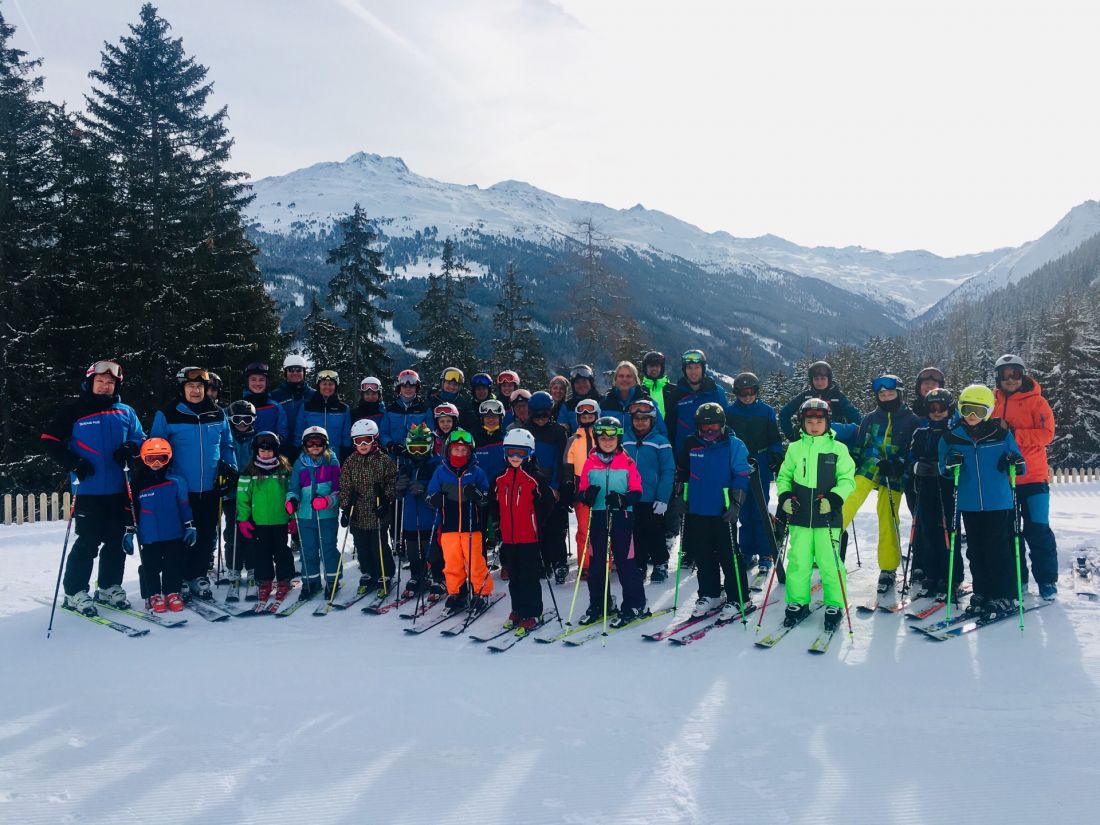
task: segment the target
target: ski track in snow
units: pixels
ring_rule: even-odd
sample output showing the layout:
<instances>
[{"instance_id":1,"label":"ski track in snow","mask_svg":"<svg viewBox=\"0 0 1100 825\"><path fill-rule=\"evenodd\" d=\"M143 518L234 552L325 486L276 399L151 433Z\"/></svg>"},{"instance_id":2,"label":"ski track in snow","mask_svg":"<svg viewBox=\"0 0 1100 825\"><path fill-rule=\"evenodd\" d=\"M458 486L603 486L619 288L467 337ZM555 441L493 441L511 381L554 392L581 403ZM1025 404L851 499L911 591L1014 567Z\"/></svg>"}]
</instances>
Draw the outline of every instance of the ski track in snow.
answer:
<instances>
[{"instance_id":1,"label":"ski track in snow","mask_svg":"<svg viewBox=\"0 0 1100 825\"><path fill-rule=\"evenodd\" d=\"M125 623L151 629L148 637L129 639L67 615L57 615L52 640L44 639L49 610L37 600L52 595L64 524L0 527L0 697L0 821L7 823L265 823L571 823L865 823L905 825L938 821L948 806L952 819L986 824L1095 822L1095 744L1100 728L1100 604L1078 599L1063 575L1058 605L1028 615L1024 634L1009 622L939 644L908 630L901 614L852 615L855 637L839 632L825 657L805 653L819 626L815 619L770 650L753 648L755 622L718 630L688 648L642 641L633 629L576 649L525 642L504 655L488 655L483 645L433 632L408 638L395 615L367 616L354 609L318 618L303 610L286 620L261 617L211 624L187 612L187 626L168 630L119 615ZM1095 544L1100 521L1100 484L1053 487L1052 512L1063 573L1081 544ZM857 520L863 566L849 578L852 604L871 597L877 572L873 507L867 504ZM648 590L654 609L671 603L671 584ZM695 579L685 576L679 601L684 614L694 598ZM128 562L126 586L136 599L136 562ZM482 630L505 615L506 601L480 622ZM766 629L780 621L781 602L767 608ZM568 610L569 587L557 589L559 605Z\"/></svg>"}]
</instances>

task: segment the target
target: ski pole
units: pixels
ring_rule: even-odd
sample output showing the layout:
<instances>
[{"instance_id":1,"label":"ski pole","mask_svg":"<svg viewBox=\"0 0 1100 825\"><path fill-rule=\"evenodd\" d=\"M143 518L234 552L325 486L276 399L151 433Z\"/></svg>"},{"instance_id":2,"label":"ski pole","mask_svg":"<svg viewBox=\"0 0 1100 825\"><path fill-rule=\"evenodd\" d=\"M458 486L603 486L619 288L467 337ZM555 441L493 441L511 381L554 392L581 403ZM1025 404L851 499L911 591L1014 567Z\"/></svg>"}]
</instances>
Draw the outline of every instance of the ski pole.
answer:
<instances>
[{"instance_id":1,"label":"ski pole","mask_svg":"<svg viewBox=\"0 0 1100 825\"><path fill-rule=\"evenodd\" d=\"M555 613L561 629L564 630L564 626L560 615L560 611L557 604L552 581L542 557L541 550L536 550L536 554L539 561L540 570L540 574L546 581Z\"/></svg>"},{"instance_id":2,"label":"ski pole","mask_svg":"<svg viewBox=\"0 0 1100 825\"><path fill-rule=\"evenodd\" d=\"M844 581L844 571L842 571L838 548L839 540L834 540L833 535L833 527L831 523L828 528L829 533L830 545L833 551L834 559L838 581L840 586L850 637L854 636L854 633L850 615L849 603L846 594L846 589Z\"/></svg>"},{"instance_id":3,"label":"ski pole","mask_svg":"<svg viewBox=\"0 0 1100 825\"><path fill-rule=\"evenodd\" d=\"M607 504L605 491L605 510L607 514L607 526L605 550L605 577L603 607L603 635L607 636L608 611L612 548L612 515L610 507Z\"/></svg>"},{"instance_id":4,"label":"ski pole","mask_svg":"<svg viewBox=\"0 0 1100 825\"><path fill-rule=\"evenodd\" d=\"M381 484L377 482L374 486L375 492L375 506L376 528L378 541L379 567L383 598L388 595L387 578L385 572L382 536L384 527L382 519L377 516L377 512L381 507Z\"/></svg>"},{"instance_id":5,"label":"ski pole","mask_svg":"<svg viewBox=\"0 0 1100 825\"><path fill-rule=\"evenodd\" d=\"M862 566L858 541L858 536L857 534L854 514L850 525L852 533L853 542L855 550L857 563L857 568L861 568Z\"/></svg>"},{"instance_id":6,"label":"ski pole","mask_svg":"<svg viewBox=\"0 0 1100 825\"><path fill-rule=\"evenodd\" d=\"M570 611L566 623L571 625L585 561L589 545L589 540L592 518L592 512L589 507L586 522L586 526L585 537L583 545L580 549L578 560L577 576L572 597Z\"/></svg>"},{"instance_id":7,"label":"ski pole","mask_svg":"<svg viewBox=\"0 0 1100 825\"><path fill-rule=\"evenodd\" d=\"M729 530L734 570L737 586L739 606L743 628L747 629L747 620L744 609L745 607L744 596L741 581L740 565L738 560L739 552L739 546L735 538L733 523L727 522ZM729 510L730 503L729 488L724 488L723 492L726 510Z\"/></svg>"},{"instance_id":8,"label":"ski pole","mask_svg":"<svg viewBox=\"0 0 1100 825\"><path fill-rule=\"evenodd\" d=\"M888 501L895 542L900 557L900 529L898 519L898 515L895 511L894 507L893 492L889 475L883 475L888 493ZM898 507L900 508L900 490L899 495Z\"/></svg>"},{"instance_id":9,"label":"ski pole","mask_svg":"<svg viewBox=\"0 0 1100 825\"><path fill-rule=\"evenodd\" d=\"M324 563L324 549L322 545L321 524L318 510L313 510L314 518L317 528L317 536L318 542L317 546L321 591L323 594L325 585L325 580L327 576ZM314 492L316 492L316 486L314 486ZM312 508L312 500L311 502L311 510Z\"/></svg>"},{"instance_id":10,"label":"ski pole","mask_svg":"<svg viewBox=\"0 0 1100 825\"><path fill-rule=\"evenodd\" d=\"M223 539L222 532L223 510L223 500L219 491L217 502L217 515L215 528L217 545L217 565L215 582L220 583L223 578Z\"/></svg>"},{"instance_id":11,"label":"ski pole","mask_svg":"<svg viewBox=\"0 0 1100 825\"><path fill-rule=\"evenodd\" d=\"M1024 611L1022 587L1022 576L1020 566L1020 510L1017 495L1017 487L1016 466L1013 462L1008 465L1008 471L1013 501L1013 524L1016 574L1019 615L1019 626L1022 633L1024 629Z\"/></svg>"},{"instance_id":12,"label":"ski pole","mask_svg":"<svg viewBox=\"0 0 1100 825\"><path fill-rule=\"evenodd\" d=\"M778 552L776 562L770 575L768 585L757 623L756 632L759 632L769 599L771 590L774 582L778 575L777 570L781 560L784 556L789 538L789 530L784 530L784 540Z\"/></svg>"},{"instance_id":13,"label":"ski pole","mask_svg":"<svg viewBox=\"0 0 1100 825\"><path fill-rule=\"evenodd\" d=\"M960 466L956 465L952 468L954 485L953 502L953 528L950 539L948 566L948 578L947 585L948 591L945 595L946 602L946 618L950 620L952 603L956 602L956 590L953 577L954 562L959 530L961 526L961 514L958 509L959 480Z\"/></svg>"},{"instance_id":14,"label":"ski pole","mask_svg":"<svg viewBox=\"0 0 1100 825\"><path fill-rule=\"evenodd\" d=\"M683 551L684 542L684 538L686 531L686 506L688 495L688 484L685 482L683 486L683 492L682 496L684 503L685 514L682 521L677 556L676 575L674 592L673 615L675 615L678 606L678 602Z\"/></svg>"},{"instance_id":15,"label":"ski pole","mask_svg":"<svg viewBox=\"0 0 1100 825\"><path fill-rule=\"evenodd\" d=\"M399 600L401 596L401 575L403 567L401 550L404 546L403 523L404 508L402 496L401 500L402 506L398 509L398 499L395 488L394 493L394 517L393 528L394 542L393 563L395 568L396 580L394 587L395 593L395 600Z\"/></svg>"},{"instance_id":16,"label":"ski pole","mask_svg":"<svg viewBox=\"0 0 1100 825\"><path fill-rule=\"evenodd\" d=\"M51 638L52 628L65 560L69 540L77 501L78 489L80 483L79 479L74 478L72 482L74 489L70 506L70 511L65 534L53 600L47 632L47 638Z\"/></svg>"},{"instance_id":17,"label":"ski pole","mask_svg":"<svg viewBox=\"0 0 1100 825\"><path fill-rule=\"evenodd\" d=\"M921 491L920 486L915 485L915 491L913 507L915 512L912 515L910 532L907 555L903 569L903 575L902 594L903 598L909 593L911 583L910 577L915 567L912 558L914 553L915 537L918 519L918 515L921 511L920 509Z\"/></svg>"},{"instance_id":18,"label":"ski pole","mask_svg":"<svg viewBox=\"0 0 1100 825\"><path fill-rule=\"evenodd\" d=\"M345 533L344 539L341 547L335 576L332 589L326 607L326 612L330 610L335 597L342 570L342 565L348 536L351 532L350 524ZM348 512L349 521L353 517L355 506L353 503Z\"/></svg>"}]
</instances>

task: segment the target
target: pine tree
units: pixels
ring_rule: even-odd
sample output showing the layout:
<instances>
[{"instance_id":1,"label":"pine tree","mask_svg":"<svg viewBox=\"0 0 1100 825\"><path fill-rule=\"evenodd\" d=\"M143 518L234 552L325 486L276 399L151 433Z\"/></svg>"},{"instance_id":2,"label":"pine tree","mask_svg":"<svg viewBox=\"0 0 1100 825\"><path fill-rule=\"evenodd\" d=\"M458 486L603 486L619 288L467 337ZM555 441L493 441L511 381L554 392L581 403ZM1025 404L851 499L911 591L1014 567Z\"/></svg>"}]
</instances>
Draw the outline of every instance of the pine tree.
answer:
<instances>
[{"instance_id":1,"label":"pine tree","mask_svg":"<svg viewBox=\"0 0 1100 825\"><path fill-rule=\"evenodd\" d=\"M614 351L616 342L615 323L616 317L610 308L621 303L617 280L608 269L603 260L601 244L606 240L599 232L593 220L589 218L578 223L574 255L578 281L572 306L574 338L582 361L596 366L596 361Z\"/></svg>"},{"instance_id":2,"label":"pine tree","mask_svg":"<svg viewBox=\"0 0 1100 825\"><path fill-rule=\"evenodd\" d=\"M244 236L240 212L251 199L242 175L225 169L232 143L226 128L226 109L207 114L206 105L212 89L206 69L185 53L180 40L169 38L169 25L149 2L141 7L139 22L115 45L106 43L99 68L89 74L95 82L82 123L108 156L115 186L113 257L102 284L106 299L91 311L111 312L119 320L116 333L100 343L105 352L123 359L127 375L128 400L147 411L175 393L174 375L180 363L197 363L218 370L225 378L258 355L268 356L283 349L275 307L266 294L254 258L258 251Z\"/></svg>"},{"instance_id":3,"label":"pine tree","mask_svg":"<svg viewBox=\"0 0 1100 825\"><path fill-rule=\"evenodd\" d=\"M411 340L412 346L425 352L416 365L426 388L435 387L444 369L451 366L457 367L470 376L477 362L476 355L477 342L468 326L476 311L466 297L466 290L461 275L470 271L467 265L456 257L453 239L447 238L444 243L441 258L441 274L429 276L425 297L415 306L420 325Z\"/></svg>"},{"instance_id":4,"label":"pine tree","mask_svg":"<svg viewBox=\"0 0 1100 825\"><path fill-rule=\"evenodd\" d=\"M32 448L42 421L41 396L34 386L37 374L43 370L41 347L55 308L41 266L42 255L50 240L53 214L49 197L54 175L54 159L50 151L50 120L53 106L37 98L43 87L43 78L37 74L41 61L28 59L25 52L9 44L15 32L0 13L0 477L10 484L27 476L18 466Z\"/></svg>"},{"instance_id":5,"label":"pine tree","mask_svg":"<svg viewBox=\"0 0 1100 825\"><path fill-rule=\"evenodd\" d=\"M640 367L644 354L651 349L645 339L639 322L632 316L619 316L614 328L617 332L614 351L614 357L616 362L628 361Z\"/></svg>"},{"instance_id":6,"label":"pine tree","mask_svg":"<svg viewBox=\"0 0 1100 825\"><path fill-rule=\"evenodd\" d=\"M493 319L493 328L497 335L492 341L491 362L495 370L510 369L516 370L526 384L540 386L547 376L547 365L543 354L541 341L532 326L532 317L529 311L534 302L525 298L514 266L509 262L501 286L501 295Z\"/></svg>"},{"instance_id":7,"label":"pine tree","mask_svg":"<svg viewBox=\"0 0 1100 825\"><path fill-rule=\"evenodd\" d=\"M329 300L343 305L342 316L350 334L350 374L357 380L367 374L382 376L391 373L392 365L381 339L384 321L392 319L393 313L378 306L378 302L385 300L388 294L382 285L389 277L382 268L383 252L373 246L378 240L378 235L360 204L356 203L351 213L337 224L343 239L341 244L330 251L326 262L339 265L339 271L329 282Z\"/></svg>"},{"instance_id":8,"label":"pine tree","mask_svg":"<svg viewBox=\"0 0 1100 825\"><path fill-rule=\"evenodd\" d=\"M351 342L345 329L331 318L328 313L318 302L316 292L310 296L309 311L303 322L302 327L305 349L313 363L315 370L332 369L340 374L342 383L346 384L353 379L357 385L360 377L352 372L352 363Z\"/></svg>"}]
</instances>

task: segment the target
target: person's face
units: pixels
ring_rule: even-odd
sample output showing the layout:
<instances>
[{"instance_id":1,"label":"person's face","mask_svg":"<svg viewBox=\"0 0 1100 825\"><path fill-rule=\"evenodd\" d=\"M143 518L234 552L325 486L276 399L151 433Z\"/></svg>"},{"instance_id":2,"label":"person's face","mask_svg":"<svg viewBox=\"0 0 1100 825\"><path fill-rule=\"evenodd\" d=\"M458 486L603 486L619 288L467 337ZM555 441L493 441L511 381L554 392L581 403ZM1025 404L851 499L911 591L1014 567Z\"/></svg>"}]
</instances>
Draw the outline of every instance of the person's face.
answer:
<instances>
[{"instance_id":1,"label":"person's face","mask_svg":"<svg viewBox=\"0 0 1100 825\"><path fill-rule=\"evenodd\" d=\"M812 386L817 390L824 390L828 388L830 382L828 374L824 372L815 372L812 377Z\"/></svg>"},{"instance_id":2,"label":"person's face","mask_svg":"<svg viewBox=\"0 0 1100 825\"><path fill-rule=\"evenodd\" d=\"M704 440L712 441L718 438L721 430L721 425L717 423L708 423L702 425L699 430Z\"/></svg>"},{"instance_id":3,"label":"person's face","mask_svg":"<svg viewBox=\"0 0 1100 825\"><path fill-rule=\"evenodd\" d=\"M184 396L185 400L191 403L198 403L205 399L206 395L206 386L200 381L192 381L184 384Z\"/></svg>"},{"instance_id":4,"label":"person's face","mask_svg":"<svg viewBox=\"0 0 1100 825\"><path fill-rule=\"evenodd\" d=\"M216 401L219 395L219 390L213 386L209 386L206 391L206 397L212 401Z\"/></svg>"},{"instance_id":5,"label":"person's face","mask_svg":"<svg viewBox=\"0 0 1100 825\"><path fill-rule=\"evenodd\" d=\"M637 435L642 436L646 435L652 430L653 424L653 419L645 415L633 415L631 419L634 431Z\"/></svg>"},{"instance_id":6,"label":"person's face","mask_svg":"<svg viewBox=\"0 0 1100 825\"><path fill-rule=\"evenodd\" d=\"M362 391L362 400L368 403L377 403L381 397L379 392L372 389Z\"/></svg>"},{"instance_id":7,"label":"person's face","mask_svg":"<svg viewBox=\"0 0 1100 825\"><path fill-rule=\"evenodd\" d=\"M416 396L417 390L416 385L404 384L400 386L399 393L403 399L410 400Z\"/></svg>"},{"instance_id":8,"label":"person's face","mask_svg":"<svg viewBox=\"0 0 1100 825\"><path fill-rule=\"evenodd\" d=\"M949 410L941 404L936 404L929 407L927 411L929 419L932 421L941 421L945 419L949 416Z\"/></svg>"},{"instance_id":9,"label":"person's face","mask_svg":"<svg viewBox=\"0 0 1100 825\"><path fill-rule=\"evenodd\" d=\"M527 400L513 402L512 408L515 418L521 421L527 421L529 416Z\"/></svg>"},{"instance_id":10,"label":"person's face","mask_svg":"<svg viewBox=\"0 0 1100 825\"><path fill-rule=\"evenodd\" d=\"M531 420L536 425L541 427L546 426L549 422L551 417L549 412L540 412L536 415L532 416Z\"/></svg>"},{"instance_id":11,"label":"person's face","mask_svg":"<svg viewBox=\"0 0 1100 825\"><path fill-rule=\"evenodd\" d=\"M455 425L453 417L444 415L437 418L437 428L441 434L448 434L454 429Z\"/></svg>"},{"instance_id":12,"label":"person's face","mask_svg":"<svg viewBox=\"0 0 1100 825\"><path fill-rule=\"evenodd\" d=\"M315 457L319 456L324 450L325 446L324 442L318 439L310 439L304 445L307 452L310 456Z\"/></svg>"},{"instance_id":13,"label":"person's face","mask_svg":"<svg viewBox=\"0 0 1100 825\"><path fill-rule=\"evenodd\" d=\"M820 414L814 415L807 414L804 418L804 428L807 433L812 436L817 436L822 435L826 432L827 426L827 422L825 416Z\"/></svg>"},{"instance_id":14,"label":"person's face","mask_svg":"<svg viewBox=\"0 0 1100 825\"><path fill-rule=\"evenodd\" d=\"M1021 370L1017 368L1005 368L999 372L999 383L1002 389L1010 393L1017 391L1021 388L1023 375Z\"/></svg>"},{"instance_id":15,"label":"person's face","mask_svg":"<svg viewBox=\"0 0 1100 825\"><path fill-rule=\"evenodd\" d=\"M597 440L600 450L605 453L613 452L617 446L618 440L615 436L609 435L600 435Z\"/></svg>"},{"instance_id":16,"label":"person's face","mask_svg":"<svg viewBox=\"0 0 1100 825\"><path fill-rule=\"evenodd\" d=\"M549 385L549 393L555 402L559 402L563 401L566 395L566 385L559 381Z\"/></svg>"},{"instance_id":17,"label":"person's face","mask_svg":"<svg viewBox=\"0 0 1100 825\"><path fill-rule=\"evenodd\" d=\"M595 423L596 417L595 413L586 412L580 414L577 416L578 422L581 426L590 426Z\"/></svg>"},{"instance_id":18,"label":"person's face","mask_svg":"<svg viewBox=\"0 0 1100 825\"><path fill-rule=\"evenodd\" d=\"M468 445L463 442L454 442L451 446L450 452L451 456L460 458L469 456L470 450Z\"/></svg>"},{"instance_id":19,"label":"person's face","mask_svg":"<svg viewBox=\"0 0 1100 825\"><path fill-rule=\"evenodd\" d=\"M978 412L974 411L963 415L963 419L966 424L971 427L977 427L985 418Z\"/></svg>"},{"instance_id":20,"label":"person's face","mask_svg":"<svg viewBox=\"0 0 1100 825\"><path fill-rule=\"evenodd\" d=\"M505 397L509 397L517 388L517 384L513 382L504 382L499 385L500 390Z\"/></svg>"},{"instance_id":21,"label":"person's face","mask_svg":"<svg viewBox=\"0 0 1100 825\"><path fill-rule=\"evenodd\" d=\"M637 384L636 383L633 373L625 367L621 367L615 372L614 381L616 388L622 392L627 391Z\"/></svg>"},{"instance_id":22,"label":"person's face","mask_svg":"<svg viewBox=\"0 0 1100 825\"><path fill-rule=\"evenodd\" d=\"M519 468L522 464L525 458L525 455L507 455L506 458L509 465L514 468Z\"/></svg>"},{"instance_id":23,"label":"person's face","mask_svg":"<svg viewBox=\"0 0 1100 825\"><path fill-rule=\"evenodd\" d=\"M703 364L692 363L686 365L684 368L684 375L691 384L697 384L701 382L703 375Z\"/></svg>"},{"instance_id":24,"label":"person's face","mask_svg":"<svg viewBox=\"0 0 1100 825\"><path fill-rule=\"evenodd\" d=\"M585 377L579 377L574 380L573 384L575 395L584 396L591 392L592 386L591 380Z\"/></svg>"},{"instance_id":25,"label":"person's face","mask_svg":"<svg viewBox=\"0 0 1100 825\"><path fill-rule=\"evenodd\" d=\"M757 392L755 388L746 388L739 391L737 395L738 401L743 404L750 405L754 403L757 398Z\"/></svg>"},{"instance_id":26,"label":"person's face","mask_svg":"<svg viewBox=\"0 0 1100 825\"><path fill-rule=\"evenodd\" d=\"M489 396L490 392L490 388L481 384L473 386L473 397L479 401L485 401Z\"/></svg>"},{"instance_id":27,"label":"person's face","mask_svg":"<svg viewBox=\"0 0 1100 825\"><path fill-rule=\"evenodd\" d=\"M298 384L303 382L305 377L305 369L301 367L288 367L285 371L285 376L288 383L293 384Z\"/></svg>"},{"instance_id":28,"label":"person's face","mask_svg":"<svg viewBox=\"0 0 1100 825\"><path fill-rule=\"evenodd\" d=\"M264 460L270 460L275 457L275 451L271 449L263 447L259 447L257 451L257 456Z\"/></svg>"},{"instance_id":29,"label":"person's face","mask_svg":"<svg viewBox=\"0 0 1100 825\"><path fill-rule=\"evenodd\" d=\"M458 393L461 386L457 381L444 379L442 382L442 390L445 392L454 394Z\"/></svg>"},{"instance_id":30,"label":"person's face","mask_svg":"<svg viewBox=\"0 0 1100 825\"><path fill-rule=\"evenodd\" d=\"M939 388L939 383L935 378L927 377L921 381L918 389L920 393L921 397L923 397L933 390Z\"/></svg>"},{"instance_id":31,"label":"person's face","mask_svg":"<svg viewBox=\"0 0 1100 825\"><path fill-rule=\"evenodd\" d=\"M247 380L249 392L256 394L263 394L266 390L267 384L267 380L265 376L260 374L250 374Z\"/></svg>"},{"instance_id":32,"label":"person's face","mask_svg":"<svg viewBox=\"0 0 1100 825\"><path fill-rule=\"evenodd\" d=\"M326 398L331 397L335 392L337 386L335 382L327 379L319 381L318 388L321 395Z\"/></svg>"},{"instance_id":33,"label":"person's face","mask_svg":"<svg viewBox=\"0 0 1100 825\"><path fill-rule=\"evenodd\" d=\"M92 394L100 396L110 396L115 393L116 379L109 373L101 373L93 376L92 385Z\"/></svg>"},{"instance_id":34,"label":"person's face","mask_svg":"<svg viewBox=\"0 0 1100 825\"><path fill-rule=\"evenodd\" d=\"M650 378L656 379L656 378L660 377L662 370L662 365L659 363L651 363L645 366L646 375Z\"/></svg>"},{"instance_id":35,"label":"person's face","mask_svg":"<svg viewBox=\"0 0 1100 825\"><path fill-rule=\"evenodd\" d=\"M486 414L482 416L482 420L484 428L491 431L500 428L501 417L494 414Z\"/></svg>"},{"instance_id":36,"label":"person's face","mask_svg":"<svg viewBox=\"0 0 1100 825\"><path fill-rule=\"evenodd\" d=\"M896 389L882 388L877 392L877 397L880 402L889 402L894 400L898 397L898 393Z\"/></svg>"}]
</instances>

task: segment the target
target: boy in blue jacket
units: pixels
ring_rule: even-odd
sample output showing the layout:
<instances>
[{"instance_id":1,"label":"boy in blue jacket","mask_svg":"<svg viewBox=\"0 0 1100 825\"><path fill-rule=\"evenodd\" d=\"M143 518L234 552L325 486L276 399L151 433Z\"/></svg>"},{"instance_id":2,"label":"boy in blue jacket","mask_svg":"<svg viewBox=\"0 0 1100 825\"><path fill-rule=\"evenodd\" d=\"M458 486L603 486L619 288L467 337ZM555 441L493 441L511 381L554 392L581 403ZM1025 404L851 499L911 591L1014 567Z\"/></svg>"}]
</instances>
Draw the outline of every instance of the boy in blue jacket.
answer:
<instances>
[{"instance_id":1,"label":"boy in blue jacket","mask_svg":"<svg viewBox=\"0 0 1100 825\"><path fill-rule=\"evenodd\" d=\"M410 429L406 439L405 453L398 459L398 472L395 484L396 495L401 498L403 543L410 567L410 577L401 598L418 595L422 588L429 587L429 601L435 602L445 592L442 551L435 534L436 512L427 503L426 490L440 462L434 451L435 436L425 423Z\"/></svg>"},{"instance_id":2,"label":"boy in blue jacket","mask_svg":"<svg viewBox=\"0 0 1100 825\"><path fill-rule=\"evenodd\" d=\"M665 436L656 431L655 424L659 412L653 399L645 396L630 406L630 427L623 441L623 448L636 464L642 480L642 492L640 500L633 508L634 520L633 530L635 561L644 582L649 564L653 565L650 581L654 583L666 581L668 577L668 552L664 537L664 519L675 479L675 461L671 445Z\"/></svg>"},{"instance_id":3,"label":"boy in blue jacket","mask_svg":"<svg viewBox=\"0 0 1100 825\"><path fill-rule=\"evenodd\" d=\"M942 474L956 476L958 487L958 510L967 535L967 553L973 585L973 591L967 613L1010 613L1017 609L1017 571L1013 556L1013 543L1015 514L1013 493L1008 474L1011 465L1019 475L1025 471L1024 461L1011 431L1001 426L1000 420L991 418L995 403L993 392L983 385L970 385L959 396L960 422L945 435L939 446L939 463Z\"/></svg>"}]
</instances>

